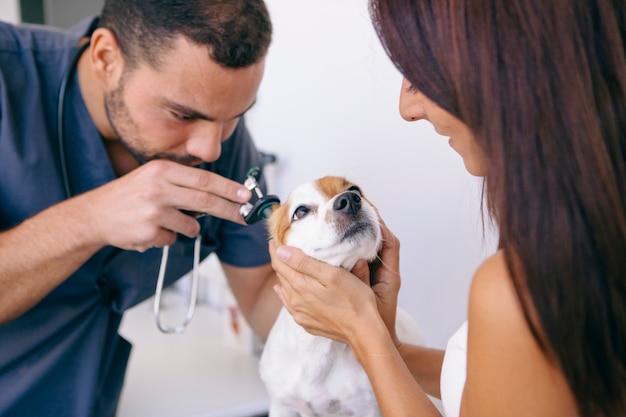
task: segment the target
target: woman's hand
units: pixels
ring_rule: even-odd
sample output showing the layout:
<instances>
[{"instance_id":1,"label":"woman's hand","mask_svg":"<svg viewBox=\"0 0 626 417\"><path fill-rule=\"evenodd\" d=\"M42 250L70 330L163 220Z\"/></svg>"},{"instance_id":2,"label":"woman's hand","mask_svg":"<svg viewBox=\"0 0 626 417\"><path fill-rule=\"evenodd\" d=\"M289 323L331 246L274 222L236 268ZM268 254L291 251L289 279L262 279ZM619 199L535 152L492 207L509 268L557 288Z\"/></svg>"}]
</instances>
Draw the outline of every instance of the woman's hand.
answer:
<instances>
[{"instance_id":1,"label":"woman's hand","mask_svg":"<svg viewBox=\"0 0 626 417\"><path fill-rule=\"evenodd\" d=\"M331 266L305 255L298 249L285 246L278 248L274 241L270 242L270 253L272 257L272 265L276 271L282 285L277 288L277 292L285 306L297 322L312 334L323 336L348 344L362 331L366 334L371 322L383 319L397 345L395 337L395 314L397 295L400 284L398 271L399 255L399 241L383 224L383 236L384 242L381 254L381 262L379 268L373 268L372 273L364 260L358 261L351 273L339 267Z\"/></svg>"},{"instance_id":2,"label":"woman's hand","mask_svg":"<svg viewBox=\"0 0 626 417\"><path fill-rule=\"evenodd\" d=\"M399 259L400 243L398 239L379 218L382 231L383 245L379 255L380 259L380 265L374 264L370 275L368 275L372 289L376 297L378 309L391 335L396 346L399 346L395 328L397 305L397 298L401 283L399 268ZM358 276L362 276L361 274L353 269Z\"/></svg>"},{"instance_id":3,"label":"woman's hand","mask_svg":"<svg viewBox=\"0 0 626 417\"><path fill-rule=\"evenodd\" d=\"M285 246L277 248L275 241L270 241L270 250L272 264L282 284L276 287L277 293L296 322L312 334L327 337L350 345L350 340L368 320L380 320L377 310L375 297L369 286L343 268L331 266L308 256L298 249Z\"/></svg>"}]
</instances>

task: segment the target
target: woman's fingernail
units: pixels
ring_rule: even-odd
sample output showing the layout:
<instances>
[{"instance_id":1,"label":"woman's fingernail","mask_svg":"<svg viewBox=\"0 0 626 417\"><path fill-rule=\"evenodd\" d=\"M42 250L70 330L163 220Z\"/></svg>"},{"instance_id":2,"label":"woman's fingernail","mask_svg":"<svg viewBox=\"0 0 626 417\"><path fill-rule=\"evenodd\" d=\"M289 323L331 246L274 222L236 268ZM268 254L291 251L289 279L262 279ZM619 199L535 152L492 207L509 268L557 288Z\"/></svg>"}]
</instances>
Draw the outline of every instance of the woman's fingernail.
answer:
<instances>
[{"instance_id":1,"label":"woman's fingernail","mask_svg":"<svg viewBox=\"0 0 626 417\"><path fill-rule=\"evenodd\" d=\"M277 247L276 253L279 259L284 262L288 261L292 253L292 249L286 246L282 246L278 248Z\"/></svg>"},{"instance_id":2,"label":"woman's fingernail","mask_svg":"<svg viewBox=\"0 0 626 417\"><path fill-rule=\"evenodd\" d=\"M280 289L281 288L279 284L275 284L273 287L274 292L279 295Z\"/></svg>"}]
</instances>

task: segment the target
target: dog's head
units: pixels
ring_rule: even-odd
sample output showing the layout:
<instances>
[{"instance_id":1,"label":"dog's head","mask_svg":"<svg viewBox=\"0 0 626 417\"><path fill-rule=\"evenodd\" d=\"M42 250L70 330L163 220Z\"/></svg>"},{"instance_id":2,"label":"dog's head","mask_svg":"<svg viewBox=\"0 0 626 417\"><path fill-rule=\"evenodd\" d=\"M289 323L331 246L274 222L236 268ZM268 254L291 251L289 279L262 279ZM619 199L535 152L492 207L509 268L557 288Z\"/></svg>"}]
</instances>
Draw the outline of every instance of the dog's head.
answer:
<instances>
[{"instance_id":1,"label":"dog's head","mask_svg":"<svg viewBox=\"0 0 626 417\"><path fill-rule=\"evenodd\" d=\"M351 269L358 259L371 260L375 258L382 244L381 231L376 208L366 199L358 186L341 177L328 176L296 187L289 196L287 201L275 209L268 221L268 226L271 237L281 245L287 245L299 248L308 255L333 265Z\"/></svg>"}]
</instances>

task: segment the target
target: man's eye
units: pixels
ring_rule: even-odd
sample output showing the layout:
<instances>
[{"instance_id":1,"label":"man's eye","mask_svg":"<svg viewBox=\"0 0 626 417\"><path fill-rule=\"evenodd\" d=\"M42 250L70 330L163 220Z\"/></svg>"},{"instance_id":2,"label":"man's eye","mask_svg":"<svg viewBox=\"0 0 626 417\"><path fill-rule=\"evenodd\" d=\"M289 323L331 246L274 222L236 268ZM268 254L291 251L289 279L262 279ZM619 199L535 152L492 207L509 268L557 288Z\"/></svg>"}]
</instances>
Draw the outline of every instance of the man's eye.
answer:
<instances>
[{"instance_id":1,"label":"man's eye","mask_svg":"<svg viewBox=\"0 0 626 417\"><path fill-rule=\"evenodd\" d=\"M296 221L301 219L307 215L310 211L309 207L303 206L299 206L295 211L292 217L292 221Z\"/></svg>"},{"instance_id":2,"label":"man's eye","mask_svg":"<svg viewBox=\"0 0 626 417\"><path fill-rule=\"evenodd\" d=\"M177 120L184 121L184 122L193 120L194 118L193 116L182 114L174 112L171 112L171 113Z\"/></svg>"}]
</instances>

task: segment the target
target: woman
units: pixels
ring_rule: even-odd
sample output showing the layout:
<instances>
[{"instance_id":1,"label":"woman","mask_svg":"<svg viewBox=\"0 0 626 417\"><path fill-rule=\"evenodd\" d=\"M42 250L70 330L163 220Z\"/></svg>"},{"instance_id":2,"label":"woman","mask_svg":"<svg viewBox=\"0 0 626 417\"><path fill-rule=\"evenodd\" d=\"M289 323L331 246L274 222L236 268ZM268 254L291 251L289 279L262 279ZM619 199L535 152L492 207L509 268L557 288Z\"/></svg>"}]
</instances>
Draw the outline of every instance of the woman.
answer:
<instances>
[{"instance_id":1,"label":"woman","mask_svg":"<svg viewBox=\"0 0 626 417\"><path fill-rule=\"evenodd\" d=\"M470 290L467 337L461 332L454 337L454 343L467 344L467 362L455 370L447 355L442 373L453 377L444 379L440 385L447 416L626 416L626 54L626 3L622 0L496 0L488 2L465 0L370 0L371 17L386 51L405 78L400 97L401 114L408 121L428 119L439 133L450 137L450 146L462 156L468 172L483 177L487 210L500 229L500 248L476 270ZM376 272L370 289L367 264L359 263L351 273L323 265L292 248L271 246L274 267L282 280L277 292L296 320L310 332L348 343L370 377L384 416L439 415L424 393L438 396L442 352L397 342L393 329L399 280L399 242L387 229L382 256L384 266ZM462 377L466 368L467 376L458 393L454 392L454 374Z\"/></svg>"}]
</instances>

